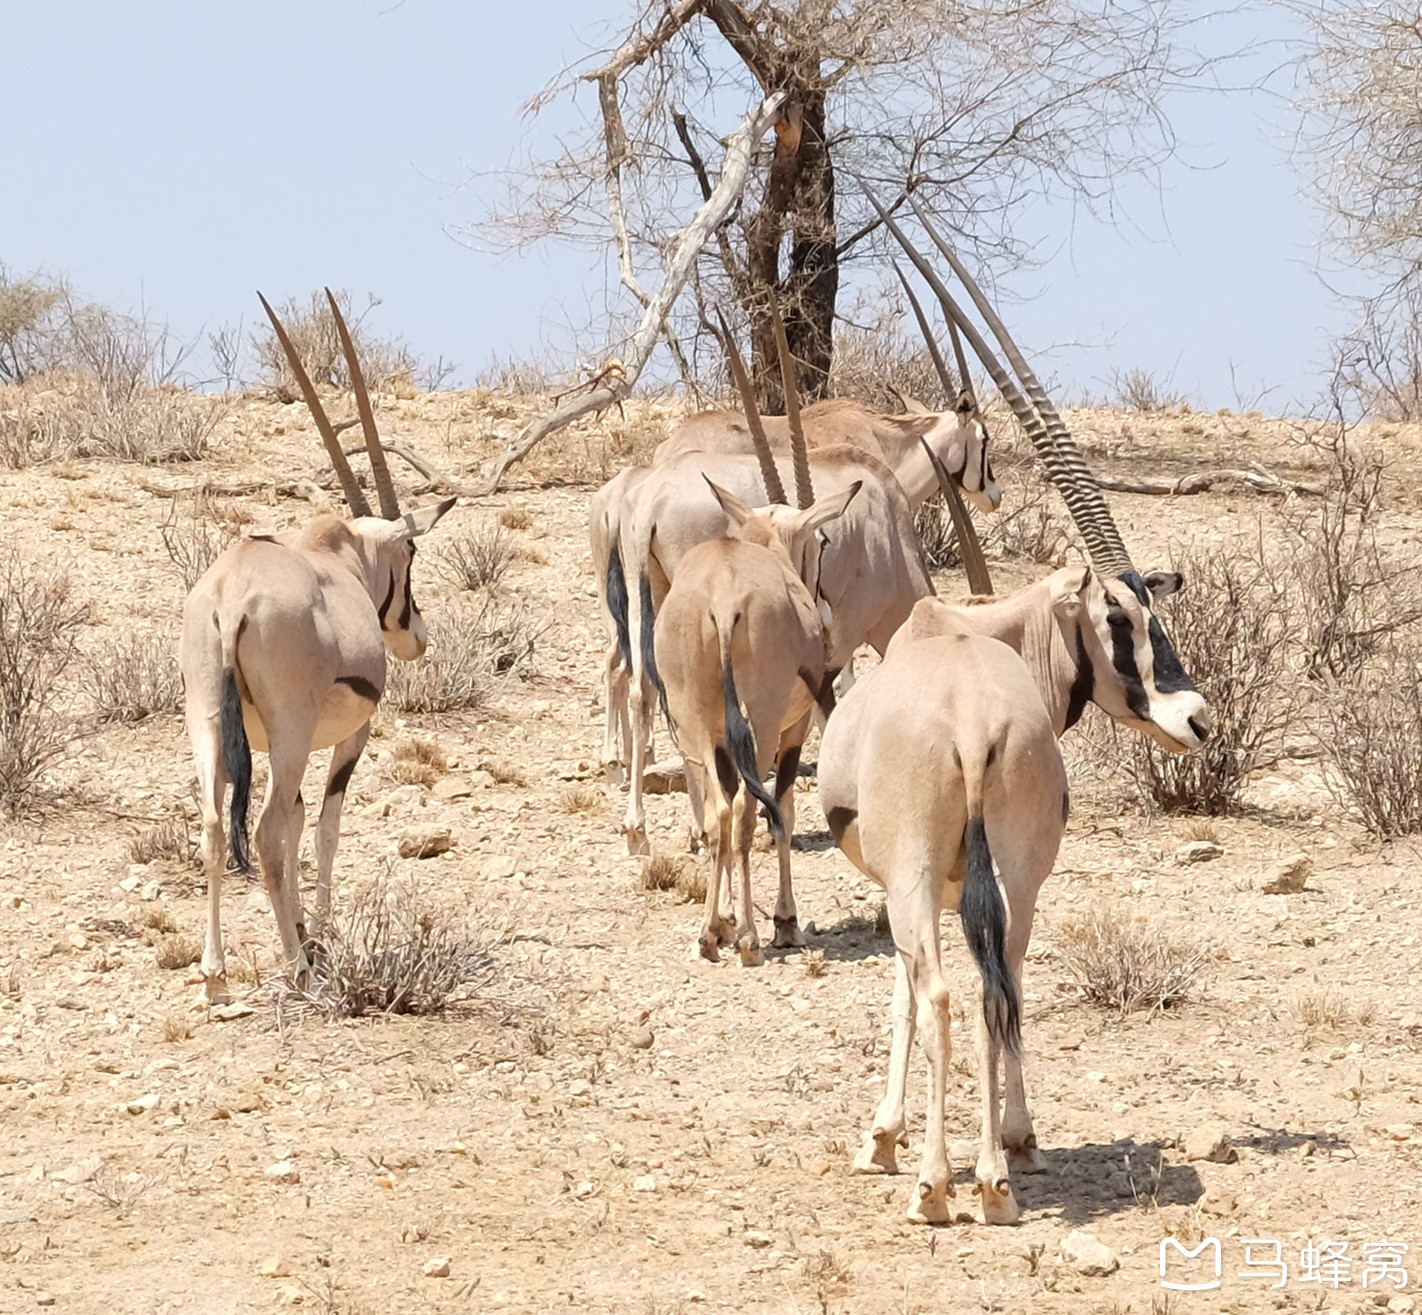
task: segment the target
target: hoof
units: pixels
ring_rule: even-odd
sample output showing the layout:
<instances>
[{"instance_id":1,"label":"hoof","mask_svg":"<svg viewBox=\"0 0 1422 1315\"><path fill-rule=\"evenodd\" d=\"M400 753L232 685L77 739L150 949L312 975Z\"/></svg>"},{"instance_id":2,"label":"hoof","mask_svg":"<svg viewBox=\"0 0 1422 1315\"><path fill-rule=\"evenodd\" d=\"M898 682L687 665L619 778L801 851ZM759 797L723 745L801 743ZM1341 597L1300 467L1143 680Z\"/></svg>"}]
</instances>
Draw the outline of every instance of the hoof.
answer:
<instances>
[{"instance_id":1,"label":"hoof","mask_svg":"<svg viewBox=\"0 0 1422 1315\"><path fill-rule=\"evenodd\" d=\"M758 967L764 964L764 956L758 941L752 936L742 936L735 945L743 967Z\"/></svg>"},{"instance_id":2,"label":"hoof","mask_svg":"<svg viewBox=\"0 0 1422 1315\"><path fill-rule=\"evenodd\" d=\"M651 852L645 828L624 828L628 856L635 857L649 857Z\"/></svg>"},{"instance_id":3,"label":"hoof","mask_svg":"<svg viewBox=\"0 0 1422 1315\"><path fill-rule=\"evenodd\" d=\"M226 1004L233 1002L233 997L230 991L224 973L214 975L205 975L203 981L203 999L210 1006Z\"/></svg>"},{"instance_id":4,"label":"hoof","mask_svg":"<svg viewBox=\"0 0 1422 1315\"><path fill-rule=\"evenodd\" d=\"M896 1157L897 1138L887 1133L877 1136L870 1133L853 1160L852 1172L859 1175L895 1175L899 1172Z\"/></svg>"},{"instance_id":5,"label":"hoof","mask_svg":"<svg viewBox=\"0 0 1422 1315\"><path fill-rule=\"evenodd\" d=\"M801 948L805 943L798 924L798 919L794 917L786 919L775 917L775 933L772 944L774 948Z\"/></svg>"},{"instance_id":6,"label":"hoof","mask_svg":"<svg viewBox=\"0 0 1422 1315\"><path fill-rule=\"evenodd\" d=\"M1030 1144L1021 1148L1007 1147L1008 1164L1012 1174L1022 1175L1043 1173L1049 1170L1049 1164L1033 1140Z\"/></svg>"},{"instance_id":7,"label":"hoof","mask_svg":"<svg viewBox=\"0 0 1422 1315\"><path fill-rule=\"evenodd\" d=\"M1016 1202L1009 1180L1001 1177L995 1184L979 1183L975 1190L980 1194L984 1224L992 1225L1011 1225L1017 1223L1020 1217L1020 1210Z\"/></svg>"},{"instance_id":8,"label":"hoof","mask_svg":"<svg viewBox=\"0 0 1422 1315\"><path fill-rule=\"evenodd\" d=\"M698 946L700 957L714 963L720 961L719 949L721 941L714 931L702 932L698 942Z\"/></svg>"},{"instance_id":9,"label":"hoof","mask_svg":"<svg viewBox=\"0 0 1422 1315\"><path fill-rule=\"evenodd\" d=\"M911 1222L926 1224L946 1224L952 1219L948 1201L954 1191L948 1182L934 1183L920 1180L916 1187L915 1198L910 1204L907 1215Z\"/></svg>"},{"instance_id":10,"label":"hoof","mask_svg":"<svg viewBox=\"0 0 1422 1315\"><path fill-rule=\"evenodd\" d=\"M626 779L626 772L621 762L607 762L603 766L605 786L612 789L619 789L624 783Z\"/></svg>"}]
</instances>

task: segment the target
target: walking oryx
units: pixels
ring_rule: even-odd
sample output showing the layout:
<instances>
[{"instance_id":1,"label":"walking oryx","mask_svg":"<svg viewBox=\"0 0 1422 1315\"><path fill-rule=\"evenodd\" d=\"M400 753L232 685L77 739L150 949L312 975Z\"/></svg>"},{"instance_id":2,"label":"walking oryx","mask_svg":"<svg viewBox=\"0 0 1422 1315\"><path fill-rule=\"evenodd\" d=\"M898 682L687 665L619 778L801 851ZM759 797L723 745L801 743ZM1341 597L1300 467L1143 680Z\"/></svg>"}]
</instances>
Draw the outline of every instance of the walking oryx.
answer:
<instances>
[{"instance_id":1,"label":"walking oryx","mask_svg":"<svg viewBox=\"0 0 1422 1315\"><path fill-rule=\"evenodd\" d=\"M778 853L779 889L775 918L775 945L800 943L790 870L796 770L814 706L829 697L824 626L815 599L820 556L819 528L841 515L860 489L857 483L798 512L779 506L756 511L713 483L711 489L737 528L736 536L705 541L687 552L656 621L655 654L676 742L683 755L693 811L708 810L712 860L700 946L703 957L716 961L719 947L733 942L745 965L762 962L750 886L750 848L755 828L757 800L766 807ZM734 930L722 914L722 898L736 889ZM775 768L775 797L762 784L772 764ZM739 865L739 887L731 886L732 857Z\"/></svg>"},{"instance_id":2,"label":"walking oryx","mask_svg":"<svg viewBox=\"0 0 1422 1315\"><path fill-rule=\"evenodd\" d=\"M354 519L322 514L299 532L249 538L221 553L193 588L184 606L180 653L187 726L196 761L203 821L202 850L208 888L208 920L202 966L208 1000L220 999L226 990L220 915L224 848L221 816L224 787L232 783L230 839L237 865L250 872L247 832L252 747L270 754L270 776L255 835L257 854L287 960L299 978L311 969L310 946L300 905L298 851L306 811L299 787L311 752L334 746L316 834L318 915L327 914L341 806L386 681L386 649L407 662L423 655L428 637L411 589L414 538L429 532L456 500L401 514L350 334L335 299L327 292L349 369L380 504L380 516L373 516L312 385L283 327L265 298L261 299L324 441Z\"/></svg>"},{"instance_id":3,"label":"walking oryx","mask_svg":"<svg viewBox=\"0 0 1422 1315\"><path fill-rule=\"evenodd\" d=\"M958 609L932 599L920 603L872 678L846 696L825 734L819 765L821 797L833 835L853 863L884 886L898 955L894 996L894 1035L887 1088L855 1167L862 1172L896 1172L895 1147L903 1139L905 1076L916 1021L924 1029L931 1074L927 1142L910 1218L927 1221L946 1219L949 1172L942 1132L948 1006L938 947L938 909L956 905L983 978L983 1011L978 1033L984 1131L975 1175L988 1222L1012 1222L1018 1214L1008 1175L1008 1155L1025 1171L1043 1167L1025 1100L1018 1037L1021 972L1039 888L1051 869L1066 820L1068 797L1055 737L1076 721L1088 700L1177 753L1199 746L1210 732L1209 714L1152 610L1152 603L1182 586L1179 575L1135 571L1096 483L1047 397L986 299L923 216L919 215L997 335L1032 399L1025 398L886 211L879 211L973 345L1030 435L1082 532L1097 570L1070 567L1000 603ZM1007 1110L999 1122L998 1055L1005 1061Z\"/></svg>"}]
</instances>

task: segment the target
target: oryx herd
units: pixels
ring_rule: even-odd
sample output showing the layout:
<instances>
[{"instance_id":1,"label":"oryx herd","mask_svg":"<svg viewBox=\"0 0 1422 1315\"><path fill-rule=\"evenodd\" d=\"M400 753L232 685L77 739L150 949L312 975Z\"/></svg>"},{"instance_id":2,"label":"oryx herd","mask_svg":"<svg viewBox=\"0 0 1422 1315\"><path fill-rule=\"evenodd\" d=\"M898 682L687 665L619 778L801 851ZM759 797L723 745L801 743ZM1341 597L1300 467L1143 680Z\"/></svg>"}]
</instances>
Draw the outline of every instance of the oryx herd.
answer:
<instances>
[{"instance_id":1,"label":"oryx herd","mask_svg":"<svg viewBox=\"0 0 1422 1315\"><path fill-rule=\"evenodd\" d=\"M919 218L1012 364L1010 375L889 212L882 219L939 298L951 330L967 338L1024 428L1080 531L1092 563L1062 569L1008 598L952 605L937 598L914 529L914 511L940 488L950 504L966 559L982 560L959 497L988 513L1001 501L960 346L952 410L883 415L846 400L798 407L784 331L772 306L788 415L762 418L729 330L723 338L744 409L703 411L676 425L648 466L625 469L591 498L589 535L608 640L603 672L606 718L603 757L609 783L628 787L623 833L630 854L649 852L642 789L659 705L685 764L692 843L705 842L711 862L698 952L713 961L728 947L748 966L762 961L751 883L751 841L762 809L775 839L779 880L773 945L802 943L791 878L795 790L802 748L817 716L823 727L817 766L819 797L834 841L853 865L883 887L897 958L888 1085L853 1167L861 1173L896 1173L912 1036L921 1033L930 1071L924 1152L908 1215L926 1223L950 1219L951 1174L943 1129L951 1015L938 935L941 909L956 910L983 984L976 1026L983 1109L976 1187L987 1222L1010 1223L1019 1214L1009 1174L1043 1167L1024 1093L1020 1051L1021 977L1038 891L1053 868L1069 810L1068 783L1057 741L1090 703L1177 753L1200 746L1211 721L1153 609L1183 583L1176 573L1136 571L1096 484L1057 413L986 298L922 213ZM353 517L320 516L299 532L247 539L218 558L187 599L181 639L187 722L198 766L210 911L202 968L210 1000L225 992L219 903L226 853L220 814L225 784L232 784L231 851L244 867L252 745L271 754L271 775L256 828L255 851L293 972L315 970L296 880L303 770L313 749L335 746L316 836L318 916L326 916L342 800L385 683L386 649L407 661L423 653L427 634L410 590L415 538L431 530L453 501L401 514L349 333L332 298L381 507L374 517L278 317L266 308L334 464ZM882 659L855 682L852 658L866 644Z\"/></svg>"}]
</instances>

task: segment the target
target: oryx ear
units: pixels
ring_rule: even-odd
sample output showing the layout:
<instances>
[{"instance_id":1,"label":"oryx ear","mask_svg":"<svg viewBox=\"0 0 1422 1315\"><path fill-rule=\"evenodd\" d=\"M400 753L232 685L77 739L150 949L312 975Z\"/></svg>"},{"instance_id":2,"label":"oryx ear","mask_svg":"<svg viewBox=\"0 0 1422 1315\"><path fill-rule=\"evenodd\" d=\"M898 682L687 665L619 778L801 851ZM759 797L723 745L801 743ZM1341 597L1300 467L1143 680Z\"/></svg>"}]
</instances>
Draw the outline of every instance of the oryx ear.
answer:
<instances>
[{"instance_id":1,"label":"oryx ear","mask_svg":"<svg viewBox=\"0 0 1422 1315\"><path fill-rule=\"evenodd\" d=\"M1142 578L1154 601L1158 601L1182 590L1184 586L1183 575L1177 572L1151 571Z\"/></svg>"},{"instance_id":2,"label":"oryx ear","mask_svg":"<svg viewBox=\"0 0 1422 1315\"><path fill-rule=\"evenodd\" d=\"M975 401L971 393L965 390L959 393L954 405L954 410L961 421L972 417L977 409Z\"/></svg>"},{"instance_id":3,"label":"oryx ear","mask_svg":"<svg viewBox=\"0 0 1422 1315\"><path fill-rule=\"evenodd\" d=\"M934 414L929 407L917 399L901 391L892 385L887 385L898 400L905 414L921 415Z\"/></svg>"},{"instance_id":4,"label":"oryx ear","mask_svg":"<svg viewBox=\"0 0 1422 1315\"><path fill-rule=\"evenodd\" d=\"M394 544L427 534L435 525L456 503L457 499L452 497L440 503L417 509L402 515L396 520L391 521L387 542Z\"/></svg>"},{"instance_id":5,"label":"oryx ear","mask_svg":"<svg viewBox=\"0 0 1422 1315\"><path fill-rule=\"evenodd\" d=\"M1090 581L1091 572L1088 568L1083 573L1079 581L1073 579L1075 571L1064 571L1060 573L1064 577L1054 589L1052 599L1052 605L1055 616L1063 620L1074 620L1080 613L1084 594Z\"/></svg>"},{"instance_id":6,"label":"oryx ear","mask_svg":"<svg viewBox=\"0 0 1422 1315\"><path fill-rule=\"evenodd\" d=\"M819 500L801 514L799 529L805 532L813 532L828 522L841 516L862 486L862 481L856 481L847 489L840 493Z\"/></svg>"},{"instance_id":7,"label":"oryx ear","mask_svg":"<svg viewBox=\"0 0 1422 1315\"><path fill-rule=\"evenodd\" d=\"M752 508L733 494L718 485L703 473L703 478L721 507L736 527L741 527L752 513Z\"/></svg>"}]
</instances>

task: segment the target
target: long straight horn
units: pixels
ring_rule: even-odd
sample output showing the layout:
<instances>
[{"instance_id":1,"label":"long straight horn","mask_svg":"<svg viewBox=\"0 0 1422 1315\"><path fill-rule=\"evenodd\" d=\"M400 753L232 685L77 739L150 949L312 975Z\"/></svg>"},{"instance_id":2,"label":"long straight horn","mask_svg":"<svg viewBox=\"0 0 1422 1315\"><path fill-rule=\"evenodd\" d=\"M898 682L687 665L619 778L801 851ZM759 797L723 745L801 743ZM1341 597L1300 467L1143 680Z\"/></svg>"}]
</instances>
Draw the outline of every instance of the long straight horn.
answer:
<instances>
[{"instance_id":1,"label":"long straight horn","mask_svg":"<svg viewBox=\"0 0 1422 1315\"><path fill-rule=\"evenodd\" d=\"M959 391L954 384L925 313L901 266L895 261L890 262L899 279L909 301L944 393L950 404Z\"/></svg>"},{"instance_id":2,"label":"long straight horn","mask_svg":"<svg viewBox=\"0 0 1422 1315\"><path fill-rule=\"evenodd\" d=\"M1084 504L1083 513L1095 523L1098 532L1110 548L1120 555L1123 570L1133 569L1118 530L1109 513L1099 486L1051 400L982 290L929 220L916 197L910 197L910 203L929 236L964 286L998 341L1021 382L1033 407L1041 417L1050 440L1059 452L1064 467Z\"/></svg>"},{"instance_id":3,"label":"long straight horn","mask_svg":"<svg viewBox=\"0 0 1422 1315\"><path fill-rule=\"evenodd\" d=\"M772 503L787 504L788 500L766 436L747 371L727 322L718 308L717 314L728 364L739 393L756 452L768 500Z\"/></svg>"},{"instance_id":4,"label":"long straight horn","mask_svg":"<svg viewBox=\"0 0 1422 1315\"><path fill-rule=\"evenodd\" d=\"M354 516L369 516L370 507L343 452L336 433L321 404L314 387L286 331L269 302L259 291L257 295L266 312L326 448L346 500Z\"/></svg>"},{"instance_id":5,"label":"long straight horn","mask_svg":"<svg viewBox=\"0 0 1422 1315\"><path fill-rule=\"evenodd\" d=\"M950 474L924 437L920 441L930 461L949 511L956 534L965 573L971 592L976 595L993 595L993 588L984 553L967 509Z\"/></svg>"},{"instance_id":6,"label":"long straight horn","mask_svg":"<svg viewBox=\"0 0 1422 1315\"><path fill-rule=\"evenodd\" d=\"M790 437L798 508L803 511L814 504L814 496L795 376L794 359L791 354L785 329L773 289L770 299L770 314L777 350Z\"/></svg>"},{"instance_id":7,"label":"long straight horn","mask_svg":"<svg viewBox=\"0 0 1422 1315\"><path fill-rule=\"evenodd\" d=\"M948 323L949 332L958 367L961 384L961 392L972 400L976 409L977 403L972 386L962 339L955 321L949 318Z\"/></svg>"},{"instance_id":8,"label":"long straight horn","mask_svg":"<svg viewBox=\"0 0 1422 1315\"><path fill-rule=\"evenodd\" d=\"M325 290L347 362L358 412L370 460L382 516L388 520L398 519L401 514L398 498L377 430L365 381L360 367L352 338L335 297L328 286Z\"/></svg>"}]
</instances>

